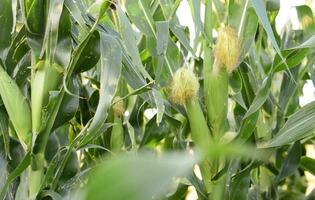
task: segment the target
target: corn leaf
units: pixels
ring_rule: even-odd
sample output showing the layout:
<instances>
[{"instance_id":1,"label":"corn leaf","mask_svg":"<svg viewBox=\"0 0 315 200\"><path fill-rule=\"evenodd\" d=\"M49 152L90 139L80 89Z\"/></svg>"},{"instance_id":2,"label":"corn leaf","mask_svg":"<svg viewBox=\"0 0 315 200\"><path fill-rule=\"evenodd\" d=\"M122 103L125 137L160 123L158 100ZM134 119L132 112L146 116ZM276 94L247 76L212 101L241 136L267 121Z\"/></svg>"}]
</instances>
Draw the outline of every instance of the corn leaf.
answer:
<instances>
[{"instance_id":1,"label":"corn leaf","mask_svg":"<svg viewBox=\"0 0 315 200\"><path fill-rule=\"evenodd\" d=\"M8 188L13 181L18 177L19 177L22 172L30 165L31 157L30 152L27 152L23 159L19 164L8 176L6 180L5 182L4 180L4 185L2 189L1 188L0 196L0 200L4 200L5 197L7 192Z\"/></svg>"},{"instance_id":2,"label":"corn leaf","mask_svg":"<svg viewBox=\"0 0 315 200\"><path fill-rule=\"evenodd\" d=\"M116 39L109 35L104 33L100 33L101 42L100 47L101 51L100 66L100 84L101 82L100 91L100 97L98 106L94 117L88 130L90 132L97 131L104 123L107 117L108 108L110 107L112 99L116 91L118 83L120 77L121 69L122 54L120 46L116 40Z\"/></svg>"},{"instance_id":3,"label":"corn leaf","mask_svg":"<svg viewBox=\"0 0 315 200\"><path fill-rule=\"evenodd\" d=\"M244 119L248 117L254 113L259 109L260 109L263 104L267 99L269 95L271 83L272 78L271 77L267 77L263 82L263 84L261 88L258 92L256 96L251 105L244 116Z\"/></svg>"},{"instance_id":4,"label":"corn leaf","mask_svg":"<svg viewBox=\"0 0 315 200\"><path fill-rule=\"evenodd\" d=\"M315 102L311 102L300 109L291 116L290 116L288 120L285 124L273 138L264 145L262 147L266 148L282 146L302 139L309 136L313 134L315 130Z\"/></svg>"},{"instance_id":5,"label":"corn leaf","mask_svg":"<svg viewBox=\"0 0 315 200\"><path fill-rule=\"evenodd\" d=\"M300 162L300 166L305 170L309 172L314 175L315 175L315 160L312 158L306 156L302 156Z\"/></svg>"},{"instance_id":6,"label":"corn leaf","mask_svg":"<svg viewBox=\"0 0 315 200\"><path fill-rule=\"evenodd\" d=\"M22 93L17 85L0 65L0 95L7 111L11 121L18 136L25 149L30 143L32 137L31 132L31 112L29 104L27 99Z\"/></svg>"},{"instance_id":7,"label":"corn leaf","mask_svg":"<svg viewBox=\"0 0 315 200\"><path fill-rule=\"evenodd\" d=\"M13 26L13 14L12 9L11 0L3 0L0 4L0 23L1 27L0 32L0 58L4 59L4 50L10 45L12 28Z\"/></svg>"},{"instance_id":8,"label":"corn leaf","mask_svg":"<svg viewBox=\"0 0 315 200\"><path fill-rule=\"evenodd\" d=\"M154 196L158 197L163 191L164 193L174 177L185 176L190 170L196 160L194 157L183 154L167 154L160 157L156 157L152 155L122 155L98 166L93 173L93 178L89 181L85 200L95 200L108 199L123 200L127 199L134 200L148 200ZM121 192L117 192L118 189Z\"/></svg>"}]
</instances>

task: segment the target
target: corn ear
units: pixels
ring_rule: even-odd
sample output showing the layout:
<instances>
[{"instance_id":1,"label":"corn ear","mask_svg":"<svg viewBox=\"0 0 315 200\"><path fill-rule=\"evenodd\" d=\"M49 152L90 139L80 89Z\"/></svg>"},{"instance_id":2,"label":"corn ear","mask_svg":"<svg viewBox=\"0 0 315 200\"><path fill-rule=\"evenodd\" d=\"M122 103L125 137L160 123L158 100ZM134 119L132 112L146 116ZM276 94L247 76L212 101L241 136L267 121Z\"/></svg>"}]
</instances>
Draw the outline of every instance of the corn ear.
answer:
<instances>
[{"instance_id":1,"label":"corn ear","mask_svg":"<svg viewBox=\"0 0 315 200\"><path fill-rule=\"evenodd\" d=\"M195 143L205 156L206 156L209 151L212 139L210 133L208 126L199 102L198 97L199 83L197 78L192 71L185 68L181 68L176 71L173 78L170 90L171 90L170 98L173 102L177 104L184 105L186 108L191 131L191 137ZM210 162L206 159L200 163L200 168L204 183L209 193L211 189L211 180L208 178L211 177Z\"/></svg>"},{"instance_id":2,"label":"corn ear","mask_svg":"<svg viewBox=\"0 0 315 200\"><path fill-rule=\"evenodd\" d=\"M123 115L125 111L125 106L124 101L120 98L122 97L117 96L113 99L113 103L114 103L112 107L114 112L114 115L119 116L123 116Z\"/></svg>"},{"instance_id":3,"label":"corn ear","mask_svg":"<svg viewBox=\"0 0 315 200\"><path fill-rule=\"evenodd\" d=\"M125 111L125 105L123 100L118 96L116 96L113 101L114 105L112 107L114 114L114 125L112 129L110 141L111 149L114 152L119 152L122 150L124 143L124 138L123 133L124 135L122 121L121 117L122 117Z\"/></svg>"},{"instance_id":4,"label":"corn ear","mask_svg":"<svg viewBox=\"0 0 315 200\"><path fill-rule=\"evenodd\" d=\"M209 129L206 120L204 116L199 102L198 99L194 99L186 103L186 107L190 126L192 134L192 138L205 154L207 153L210 144L211 138Z\"/></svg>"},{"instance_id":5,"label":"corn ear","mask_svg":"<svg viewBox=\"0 0 315 200\"><path fill-rule=\"evenodd\" d=\"M110 140L111 150L116 153L120 152L122 149L124 145L124 138L123 133L124 135L122 121L120 117L116 116L114 116L114 124L112 128L111 136Z\"/></svg>"},{"instance_id":6,"label":"corn ear","mask_svg":"<svg viewBox=\"0 0 315 200\"><path fill-rule=\"evenodd\" d=\"M38 134L40 131L42 123L42 111L44 107L48 104L49 96L49 91L57 89L62 79L62 72L63 68L55 63L51 64L47 61L39 61L36 65L33 70L31 90L32 118L32 129L33 133Z\"/></svg>"},{"instance_id":7,"label":"corn ear","mask_svg":"<svg viewBox=\"0 0 315 200\"><path fill-rule=\"evenodd\" d=\"M214 135L216 137L224 134L227 115L228 95L228 87L229 81L228 72L223 68L218 68L220 69L215 69L209 74L206 77L208 80L204 82L207 83L207 89L205 92L205 102L208 112L208 117L211 127L212 132ZM218 66L214 65L214 69Z\"/></svg>"},{"instance_id":8,"label":"corn ear","mask_svg":"<svg viewBox=\"0 0 315 200\"><path fill-rule=\"evenodd\" d=\"M0 65L0 94L5 107L8 113L10 119L16 132L19 139L24 149L27 150L27 148L30 144L32 136L31 131L31 110L27 100L23 95L17 85Z\"/></svg>"},{"instance_id":9,"label":"corn ear","mask_svg":"<svg viewBox=\"0 0 315 200\"><path fill-rule=\"evenodd\" d=\"M184 67L177 70L173 77L170 90L171 90L170 98L173 103L186 106L187 111L193 139L198 146L205 152L209 146L210 139L210 132L208 128L207 123L204 117L198 98L199 83L197 78L192 71Z\"/></svg>"},{"instance_id":10,"label":"corn ear","mask_svg":"<svg viewBox=\"0 0 315 200\"><path fill-rule=\"evenodd\" d=\"M205 102L208 112L208 116L212 131L215 137L223 135L226 130L227 107L228 103L228 97L229 75L232 71L236 69L239 60L240 50L240 42L236 32L233 28L228 26L221 28L218 34L217 42L214 51L214 63L212 68L204 71Z\"/></svg>"}]
</instances>

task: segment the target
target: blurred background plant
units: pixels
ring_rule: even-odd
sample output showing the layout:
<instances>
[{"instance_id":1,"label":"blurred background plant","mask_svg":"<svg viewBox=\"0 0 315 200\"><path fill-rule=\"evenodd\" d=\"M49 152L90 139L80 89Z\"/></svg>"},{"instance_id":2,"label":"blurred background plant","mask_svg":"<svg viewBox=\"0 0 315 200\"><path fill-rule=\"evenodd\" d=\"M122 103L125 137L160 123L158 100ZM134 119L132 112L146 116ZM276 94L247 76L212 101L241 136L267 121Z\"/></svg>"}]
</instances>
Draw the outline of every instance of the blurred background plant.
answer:
<instances>
[{"instance_id":1,"label":"blurred background plant","mask_svg":"<svg viewBox=\"0 0 315 200\"><path fill-rule=\"evenodd\" d=\"M0 8L0 199L86 199L137 200L160 199L178 200L183 199L245 200L260 199L306 200L315 199L312 174L315 175L314 141L315 121L314 82L314 50L315 44L314 1L240 0L74 0L1 0Z\"/></svg>"}]
</instances>

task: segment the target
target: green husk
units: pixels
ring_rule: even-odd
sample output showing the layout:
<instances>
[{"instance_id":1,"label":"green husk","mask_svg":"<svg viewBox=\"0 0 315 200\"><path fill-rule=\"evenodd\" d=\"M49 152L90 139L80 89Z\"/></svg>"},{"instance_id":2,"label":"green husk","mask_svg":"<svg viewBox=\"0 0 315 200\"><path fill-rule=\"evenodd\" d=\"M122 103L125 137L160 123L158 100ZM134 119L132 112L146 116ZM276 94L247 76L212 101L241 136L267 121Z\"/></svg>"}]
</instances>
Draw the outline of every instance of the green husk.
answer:
<instances>
[{"instance_id":1,"label":"green husk","mask_svg":"<svg viewBox=\"0 0 315 200\"><path fill-rule=\"evenodd\" d=\"M193 100L187 102L186 105L187 112L189 120L191 130L192 134L192 138L195 142L202 150L203 152L207 152L208 150L211 139L210 136L210 132L208 128L207 123L204 117L202 110L198 101L198 99L191 99Z\"/></svg>"},{"instance_id":2,"label":"green husk","mask_svg":"<svg viewBox=\"0 0 315 200\"><path fill-rule=\"evenodd\" d=\"M118 116L114 116L114 124L112 128L111 137L110 141L111 151L115 152L116 153L120 152L122 150L124 143L123 128L121 118Z\"/></svg>"},{"instance_id":3,"label":"green husk","mask_svg":"<svg viewBox=\"0 0 315 200\"><path fill-rule=\"evenodd\" d=\"M207 77L207 88L205 96L207 97L205 102L208 110L208 116L211 127L211 130L214 136L215 137L219 137L223 135L225 131L225 126L227 116L228 94L228 88L229 80L228 73L225 68L217 68L214 65L214 69Z\"/></svg>"},{"instance_id":4,"label":"green husk","mask_svg":"<svg viewBox=\"0 0 315 200\"><path fill-rule=\"evenodd\" d=\"M118 96L116 96L113 101L114 105L113 103L112 109L114 114L114 124L112 128L110 142L111 150L116 153L120 152L122 149L124 145L124 132L122 122L122 117L125 111L125 105L123 100Z\"/></svg>"},{"instance_id":5,"label":"green husk","mask_svg":"<svg viewBox=\"0 0 315 200\"><path fill-rule=\"evenodd\" d=\"M42 117L43 108L47 105L49 98L49 91L57 89L61 81L62 77L62 72L63 68L54 62L51 66L48 61L40 61L36 64L32 77L31 95L32 101L32 130L33 134L37 134L40 132L41 126L43 122Z\"/></svg>"},{"instance_id":6,"label":"green husk","mask_svg":"<svg viewBox=\"0 0 315 200\"><path fill-rule=\"evenodd\" d=\"M19 139L24 149L27 150L30 144L32 138L31 129L31 110L27 98L23 95L18 86L11 77L7 74L5 70L0 65L0 94L5 107L8 113L10 119L16 132Z\"/></svg>"}]
</instances>

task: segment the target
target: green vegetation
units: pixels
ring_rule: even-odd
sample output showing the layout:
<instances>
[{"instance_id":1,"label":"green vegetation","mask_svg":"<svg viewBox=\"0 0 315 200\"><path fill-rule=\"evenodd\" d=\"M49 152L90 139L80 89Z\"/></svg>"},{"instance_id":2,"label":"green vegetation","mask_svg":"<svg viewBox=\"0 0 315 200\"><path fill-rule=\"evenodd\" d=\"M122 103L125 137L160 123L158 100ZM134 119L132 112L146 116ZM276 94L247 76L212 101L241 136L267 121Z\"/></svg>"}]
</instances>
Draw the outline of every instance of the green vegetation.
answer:
<instances>
[{"instance_id":1,"label":"green vegetation","mask_svg":"<svg viewBox=\"0 0 315 200\"><path fill-rule=\"evenodd\" d=\"M274 0L99 0L0 0L0 200L69 200L149 200L183 200L194 191L199 200L315 200L315 190L309 191L308 173L315 175L315 159L309 156L309 147L314 147L315 117L315 101L301 107L299 100L305 84L314 84L315 28L313 11L309 5L294 6L291 10L297 13L296 23L289 19L282 31L277 30L276 18L280 9L280 3ZM177 12L183 3L188 3L191 12L184 13L193 19L192 27L182 26Z\"/></svg>"}]
</instances>

